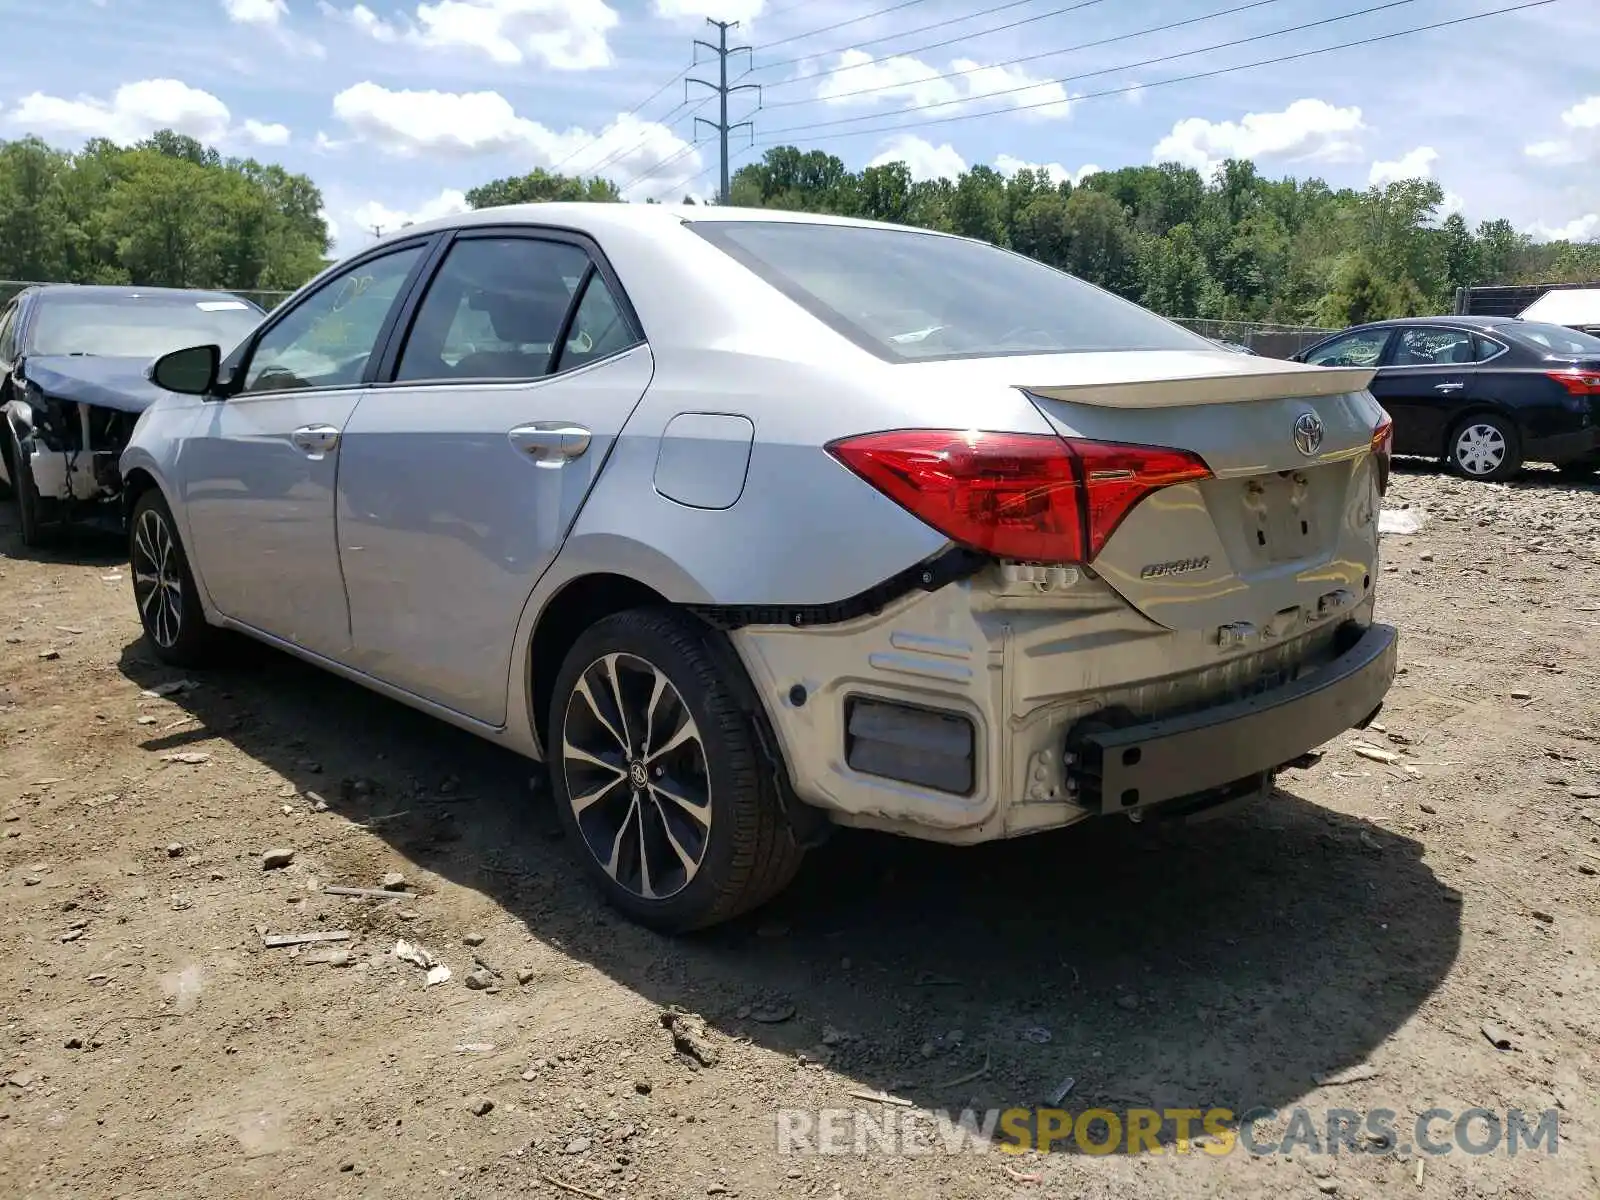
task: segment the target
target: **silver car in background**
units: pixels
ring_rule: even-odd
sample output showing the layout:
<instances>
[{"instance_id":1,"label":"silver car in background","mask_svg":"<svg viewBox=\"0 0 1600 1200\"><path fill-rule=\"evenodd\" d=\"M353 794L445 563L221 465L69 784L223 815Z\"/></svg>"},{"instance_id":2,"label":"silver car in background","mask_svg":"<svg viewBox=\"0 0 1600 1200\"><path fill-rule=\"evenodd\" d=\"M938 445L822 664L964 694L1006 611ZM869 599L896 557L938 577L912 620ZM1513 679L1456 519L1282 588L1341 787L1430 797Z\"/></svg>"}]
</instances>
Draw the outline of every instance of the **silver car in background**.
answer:
<instances>
[{"instance_id":1,"label":"silver car in background","mask_svg":"<svg viewBox=\"0 0 1600 1200\"><path fill-rule=\"evenodd\" d=\"M404 229L312 280L224 360L217 346L178 351L151 366L153 381L176 394L147 410L125 454L134 594L150 645L168 663L199 663L218 628L242 631L548 764L559 815L606 896L636 919L667 931L709 925L759 905L789 882L806 850L835 823L964 844L1063 826L1093 815L1193 815L1267 792L1274 771L1377 712L1396 670L1396 631L1373 621L1378 512L1389 469L1388 423L1360 369L1330 369L1238 355L1055 269L972 239L840 218L721 208L556 203L485 210Z\"/></svg>"}]
</instances>

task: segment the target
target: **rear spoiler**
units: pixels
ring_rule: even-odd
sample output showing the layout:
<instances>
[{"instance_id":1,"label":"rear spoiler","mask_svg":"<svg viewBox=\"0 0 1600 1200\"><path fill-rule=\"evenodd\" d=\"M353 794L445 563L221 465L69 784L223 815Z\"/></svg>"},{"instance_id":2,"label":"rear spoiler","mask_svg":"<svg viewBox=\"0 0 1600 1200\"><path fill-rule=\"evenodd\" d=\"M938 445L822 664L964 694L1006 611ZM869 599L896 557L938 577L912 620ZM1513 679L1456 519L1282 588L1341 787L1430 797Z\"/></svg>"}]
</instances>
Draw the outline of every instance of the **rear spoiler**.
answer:
<instances>
[{"instance_id":1,"label":"rear spoiler","mask_svg":"<svg viewBox=\"0 0 1600 1200\"><path fill-rule=\"evenodd\" d=\"M1314 367L1274 360L1236 357L1227 373L1183 376L1156 380L1108 381L1041 385L1017 384L1025 392L1052 400L1112 408L1144 409L1342 395L1366 390L1375 372L1371 367ZM1250 370L1236 369L1248 362Z\"/></svg>"}]
</instances>

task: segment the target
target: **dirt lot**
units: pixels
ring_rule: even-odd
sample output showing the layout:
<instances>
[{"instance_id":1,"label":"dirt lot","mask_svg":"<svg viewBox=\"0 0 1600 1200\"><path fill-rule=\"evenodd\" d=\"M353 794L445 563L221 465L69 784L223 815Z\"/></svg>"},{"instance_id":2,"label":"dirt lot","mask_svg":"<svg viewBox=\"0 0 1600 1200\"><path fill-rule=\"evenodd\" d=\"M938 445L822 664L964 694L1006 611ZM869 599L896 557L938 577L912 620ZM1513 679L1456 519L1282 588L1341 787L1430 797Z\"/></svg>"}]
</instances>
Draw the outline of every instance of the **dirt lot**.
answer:
<instances>
[{"instance_id":1,"label":"dirt lot","mask_svg":"<svg viewBox=\"0 0 1600 1200\"><path fill-rule=\"evenodd\" d=\"M1399 475L1390 502L1427 512L1420 535L1386 537L1381 616L1404 627L1403 673L1377 730L1341 738L1255 810L1186 831L1102 826L961 852L870 836L842 836L811 858L797 886L757 917L690 941L668 942L606 915L570 862L529 764L260 648L161 697L178 677L142 650L118 547L82 542L46 557L23 554L7 507L0 542L0 1194L8 1196L350 1196L857 1197L1596 1197L1600 1192L1600 699L1600 494L1535 471L1513 487L1466 484L1417 467ZM1208 1154L1163 1132L1160 1154L779 1155L777 1108L918 1111L850 1097L886 1088L923 1110L1035 1104L1071 1076L1070 1108L1273 1108L1285 1115L1255 1126L1261 1145L1282 1137L1291 1107L1395 1110L1403 1144L1359 1154ZM1408 1148L1413 1114L1433 1108L1560 1110L1559 1153L1420 1156ZM659 1013L673 1003L706 1019L715 1066L677 1056ZM399 939L424 946L453 972L441 985L392 953ZM322 885L374 886L397 871L415 897L341 898ZM349 941L264 949L261 934L349 930ZM270 848L293 850L290 866L263 869ZM1498 1050L1479 1029L1488 1020L1512 1045ZM1360 1067L1353 1082L1319 1085L1328 1073Z\"/></svg>"}]
</instances>

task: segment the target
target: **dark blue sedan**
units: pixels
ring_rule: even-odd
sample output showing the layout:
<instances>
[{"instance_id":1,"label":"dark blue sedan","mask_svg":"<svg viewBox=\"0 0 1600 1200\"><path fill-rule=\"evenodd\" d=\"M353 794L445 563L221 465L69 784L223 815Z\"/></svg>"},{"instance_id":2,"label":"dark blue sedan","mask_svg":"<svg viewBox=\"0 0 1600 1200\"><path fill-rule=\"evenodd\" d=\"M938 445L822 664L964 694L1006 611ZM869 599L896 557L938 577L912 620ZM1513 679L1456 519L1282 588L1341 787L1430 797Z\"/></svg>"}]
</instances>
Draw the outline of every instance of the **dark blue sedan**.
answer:
<instances>
[{"instance_id":1,"label":"dark blue sedan","mask_svg":"<svg viewBox=\"0 0 1600 1200\"><path fill-rule=\"evenodd\" d=\"M265 314L257 305L230 293L180 289L62 284L27 287L0 308L0 496L10 493L18 506L23 543L38 546L62 521L115 522L120 518L120 456L139 414L164 392L145 378L147 364L171 350L205 342L230 347L241 342Z\"/></svg>"},{"instance_id":2,"label":"dark blue sedan","mask_svg":"<svg viewBox=\"0 0 1600 1200\"><path fill-rule=\"evenodd\" d=\"M1299 361L1326 366L1368 366L1377 368L1369 390L1393 418L1394 453L1444 458L1463 476L1490 481L1513 477L1525 462L1552 462L1570 477L1587 478L1600 471L1600 338L1563 326L1511 318L1480 316L1440 316L1379 321L1346 329L1293 356Z\"/></svg>"}]
</instances>

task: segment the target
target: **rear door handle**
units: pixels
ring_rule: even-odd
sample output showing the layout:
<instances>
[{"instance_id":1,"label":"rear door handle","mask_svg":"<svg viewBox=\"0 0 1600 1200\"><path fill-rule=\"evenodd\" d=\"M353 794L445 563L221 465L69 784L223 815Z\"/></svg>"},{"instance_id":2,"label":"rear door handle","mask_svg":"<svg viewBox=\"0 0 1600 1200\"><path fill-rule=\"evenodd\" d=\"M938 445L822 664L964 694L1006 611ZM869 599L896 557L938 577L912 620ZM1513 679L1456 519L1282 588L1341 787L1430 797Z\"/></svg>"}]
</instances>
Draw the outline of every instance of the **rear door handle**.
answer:
<instances>
[{"instance_id":1,"label":"rear door handle","mask_svg":"<svg viewBox=\"0 0 1600 1200\"><path fill-rule=\"evenodd\" d=\"M336 448L340 439L340 430L330 425L318 424L299 427L291 433L291 439L296 446L308 454L317 455L328 453Z\"/></svg>"},{"instance_id":2,"label":"rear door handle","mask_svg":"<svg viewBox=\"0 0 1600 1200\"><path fill-rule=\"evenodd\" d=\"M565 422L534 422L514 428L508 434L508 439L517 450L537 461L558 464L581 457L589 448L592 438L592 431L584 427Z\"/></svg>"},{"instance_id":3,"label":"rear door handle","mask_svg":"<svg viewBox=\"0 0 1600 1200\"><path fill-rule=\"evenodd\" d=\"M1465 386L1464 382L1455 381L1453 382L1446 382L1435 385L1435 390L1442 392L1453 392L1461 389Z\"/></svg>"}]
</instances>

